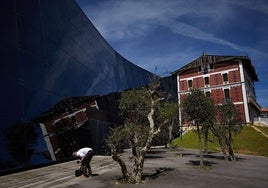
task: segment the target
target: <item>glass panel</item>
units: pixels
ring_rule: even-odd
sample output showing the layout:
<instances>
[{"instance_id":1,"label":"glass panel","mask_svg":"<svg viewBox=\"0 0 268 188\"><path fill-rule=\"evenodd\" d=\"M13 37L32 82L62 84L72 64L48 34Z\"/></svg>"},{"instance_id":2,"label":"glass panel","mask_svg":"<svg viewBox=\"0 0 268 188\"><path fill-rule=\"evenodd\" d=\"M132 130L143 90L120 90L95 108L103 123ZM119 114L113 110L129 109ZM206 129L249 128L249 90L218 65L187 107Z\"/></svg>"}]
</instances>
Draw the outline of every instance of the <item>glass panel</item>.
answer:
<instances>
[{"instance_id":1,"label":"glass panel","mask_svg":"<svg viewBox=\"0 0 268 188\"><path fill-rule=\"evenodd\" d=\"M229 89L224 89L225 99L230 99L230 96Z\"/></svg>"},{"instance_id":2,"label":"glass panel","mask_svg":"<svg viewBox=\"0 0 268 188\"><path fill-rule=\"evenodd\" d=\"M223 75L223 81L226 82L228 81L228 75L229 74L225 73Z\"/></svg>"},{"instance_id":3,"label":"glass panel","mask_svg":"<svg viewBox=\"0 0 268 188\"><path fill-rule=\"evenodd\" d=\"M191 88L192 88L192 80L188 80L188 87Z\"/></svg>"},{"instance_id":4,"label":"glass panel","mask_svg":"<svg viewBox=\"0 0 268 188\"><path fill-rule=\"evenodd\" d=\"M211 91L210 93L209 91L205 93L207 97L211 97Z\"/></svg>"},{"instance_id":5,"label":"glass panel","mask_svg":"<svg viewBox=\"0 0 268 188\"><path fill-rule=\"evenodd\" d=\"M209 85L209 77L205 77L205 85Z\"/></svg>"}]
</instances>

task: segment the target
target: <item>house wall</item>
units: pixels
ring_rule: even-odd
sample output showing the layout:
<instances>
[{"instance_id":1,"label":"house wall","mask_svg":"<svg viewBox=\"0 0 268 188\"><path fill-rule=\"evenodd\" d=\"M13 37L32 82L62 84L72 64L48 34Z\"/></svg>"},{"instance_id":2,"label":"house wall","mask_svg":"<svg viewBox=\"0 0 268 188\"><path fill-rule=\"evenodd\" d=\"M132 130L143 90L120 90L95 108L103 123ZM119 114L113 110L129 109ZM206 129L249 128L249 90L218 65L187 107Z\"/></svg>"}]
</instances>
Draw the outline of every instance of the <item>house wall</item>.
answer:
<instances>
[{"instance_id":1,"label":"house wall","mask_svg":"<svg viewBox=\"0 0 268 188\"><path fill-rule=\"evenodd\" d=\"M231 61L224 63L214 64L213 69L209 69L207 73L200 72L198 68L194 68L190 70L184 72L177 75L178 86L178 92L179 104L182 99L188 92L190 88L188 82L192 79L192 88L200 89L204 91L204 93L209 92L211 97L214 99L216 105L220 105L226 98L225 94L225 90L229 91L229 95L236 108L240 114L241 118L243 122L248 122L249 120L246 115L246 111L248 111L247 104L246 106L244 98L247 98L246 94L243 94L243 83L241 79L241 70L244 71L239 66L239 62L235 61ZM225 74L227 74L228 81L224 81L223 76ZM208 77L209 84L205 84L205 77Z\"/></svg>"}]
</instances>

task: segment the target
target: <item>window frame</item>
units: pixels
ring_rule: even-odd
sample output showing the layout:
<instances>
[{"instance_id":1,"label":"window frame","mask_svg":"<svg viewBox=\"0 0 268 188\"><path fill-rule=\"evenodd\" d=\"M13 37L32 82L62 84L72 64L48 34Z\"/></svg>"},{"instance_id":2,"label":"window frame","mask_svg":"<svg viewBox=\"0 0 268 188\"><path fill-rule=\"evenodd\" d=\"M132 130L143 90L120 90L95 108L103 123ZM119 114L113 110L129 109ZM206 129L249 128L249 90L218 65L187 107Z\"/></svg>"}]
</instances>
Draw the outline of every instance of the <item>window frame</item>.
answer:
<instances>
[{"instance_id":1,"label":"window frame","mask_svg":"<svg viewBox=\"0 0 268 188\"><path fill-rule=\"evenodd\" d=\"M210 84L210 80L208 76L206 77L204 77L204 81L205 85L209 85Z\"/></svg>"},{"instance_id":2,"label":"window frame","mask_svg":"<svg viewBox=\"0 0 268 188\"><path fill-rule=\"evenodd\" d=\"M230 93L230 89L228 88L226 89L224 89L224 95L225 99L230 99L231 98ZM228 91L228 92L227 93L227 91Z\"/></svg>"},{"instance_id":3,"label":"window frame","mask_svg":"<svg viewBox=\"0 0 268 188\"><path fill-rule=\"evenodd\" d=\"M188 85L188 88L193 88L193 80L189 80L187 81ZM190 85L191 85L191 86L190 87Z\"/></svg>"},{"instance_id":4,"label":"window frame","mask_svg":"<svg viewBox=\"0 0 268 188\"><path fill-rule=\"evenodd\" d=\"M229 81L228 74L229 73L224 73L222 74L223 82L228 82Z\"/></svg>"}]
</instances>

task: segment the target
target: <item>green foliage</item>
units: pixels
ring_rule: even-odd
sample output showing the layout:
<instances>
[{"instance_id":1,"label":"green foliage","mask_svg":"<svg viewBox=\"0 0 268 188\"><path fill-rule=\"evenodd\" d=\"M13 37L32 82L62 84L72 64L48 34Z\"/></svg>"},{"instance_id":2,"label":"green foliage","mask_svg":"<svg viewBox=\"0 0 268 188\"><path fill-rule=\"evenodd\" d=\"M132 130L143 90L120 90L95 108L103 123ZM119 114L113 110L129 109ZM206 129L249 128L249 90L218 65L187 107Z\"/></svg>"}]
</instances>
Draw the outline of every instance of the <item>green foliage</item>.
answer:
<instances>
[{"instance_id":1,"label":"green foliage","mask_svg":"<svg viewBox=\"0 0 268 188\"><path fill-rule=\"evenodd\" d=\"M176 103L169 102L165 102L161 104L161 107L160 105L158 109L159 111L159 118L164 119L170 119L172 120L178 118L178 104ZM170 118L171 117L173 118Z\"/></svg>"},{"instance_id":2,"label":"green foliage","mask_svg":"<svg viewBox=\"0 0 268 188\"><path fill-rule=\"evenodd\" d=\"M109 136L106 140L106 144L109 146L114 145L115 149L118 151L120 151L128 145L129 135L129 133L127 129L122 125L119 125L114 128L111 128L110 131Z\"/></svg>"},{"instance_id":3,"label":"green foliage","mask_svg":"<svg viewBox=\"0 0 268 188\"><path fill-rule=\"evenodd\" d=\"M203 92L197 89L192 89L188 95L182 100L182 109L183 113L188 121L196 121L194 122L200 125L202 124L204 125L212 121L213 122L215 118L214 106L213 101L211 98L205 96Z\"/></svg>"},{"instance_id":4,"label":"green foliage","mask_svg":"<svg viewBox=\"0 0 268 188\"><path fill-rule=\"evenodd\" d=\"M154 144L161 145L165 144L166 145L174 138L179 136L179 118L178 107L178 103L170 102L162 102L159 106L157 111L156 111L154 119L155 119L157 124L161 124L164 123L164 124L161 129L161 132L157 135L156 135L154 140Z\"/></svg>"},{"instance_id":5,"label":"green foliage","mask_svg":"<svg viewBox=\"0 0 268 188\"><path fill-rule=\"evenodd\" d=\"M144 163L145 154L150 148L152 144L154 137L169 123L175 122L176 118L172 116L177 115L175 105L164 101L165 97L163 92L159 90L160 83L154 83L145 88L133 89L123 92L119 104L120 114L124 119L124 126L118 126L111 130L106 142L111 149L112 158L119 163L123 177L129 180L140 183L142 178L142 174ZM128 146L131 147L132 151L133 163L133 169L131 173L127 172L127 167L125 163L123 157L122 159L118 153Z\"/></svg>"},{"instance_id":6,"label":"green foliage","mask_svg":"<svg viewBox=\"0 0 268 188\"><path fill-rule=\"evenodd\" d=\"M137 124L142 123L146 123L147 119L146 120L146 116L149 112L150 108L150 95L146 88L141 88L139 89L133 89L123 92L121 98L119 105L120 113L125 119L128 122L136 123Z\"/></svg>"},{"instance_id":7,"label":"green foliage","mask_svg":"<svg viewBox=\"0 0 268 188\"><path fill-rule=\"evenodd\" d=\"M216 107L216 110L217 114L219 123L214 123L210 128L210 129L217 139L226 160L227 160L227 152L225 151L228 151L229 157L230 160L234 160L236 159L234 154L233 147L233 136L234 134L238 134L241 130L242 126L242 122L238 113L234 105L231 101L232 100L225 100L223 104Z\"/></svg>"},{"instance_id":8,"label":"green foliage","mask_svg":"<svg viewBox=\"0 0 268 188\"><path fill-rule=\"evenodd\" d=\"M217 114L219 118L219 122L221 126L229 126L229 128L232 132L237 133L239 133L240 127L242 126L242 122L238 113L234 106L234 104L230 101L226 101L226 102L221 105L222 106L217 106L216 111L217 109Z\"/></svg>"},{"instance_id":9,"label":"green foliage","mask_svg":"<svg viewBox=\"0 0 268 188\"><path fill-rule=\"evenodd\" d=\"M204 135L205 145L204 143L205 149L205 151L207 151L207 147L208 133L209 127L214 123L215 115L214 104L212 99L208 97L205 96L203 92L197 89L191 89L190 94L187 95L182 101L182 112L188 121L192 121L194 125L195 127L196 125L196 132L198 136L199 147L200 153L200 166L203 166L203 146L202 135Z\"/></svg>"}]
</instances>

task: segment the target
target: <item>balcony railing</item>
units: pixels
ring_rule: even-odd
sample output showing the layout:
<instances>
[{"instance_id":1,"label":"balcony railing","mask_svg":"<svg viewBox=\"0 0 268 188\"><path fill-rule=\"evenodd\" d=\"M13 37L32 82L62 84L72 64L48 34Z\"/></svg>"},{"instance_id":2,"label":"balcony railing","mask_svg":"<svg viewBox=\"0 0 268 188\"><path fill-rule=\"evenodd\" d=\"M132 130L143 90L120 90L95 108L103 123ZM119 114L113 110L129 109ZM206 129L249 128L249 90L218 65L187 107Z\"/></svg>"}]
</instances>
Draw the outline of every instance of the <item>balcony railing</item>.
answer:
<instances>
[{"instance_id":1,"label":"balcony railing","mask_svg":"<svg viewBox=\"0 0 268 188\"><path fill-rule=\"evenodd\" d=\"M254 118L254 124L258 124L268 126L268 117L256 117L258 118Z\"/></svg>"}]
</instances>

